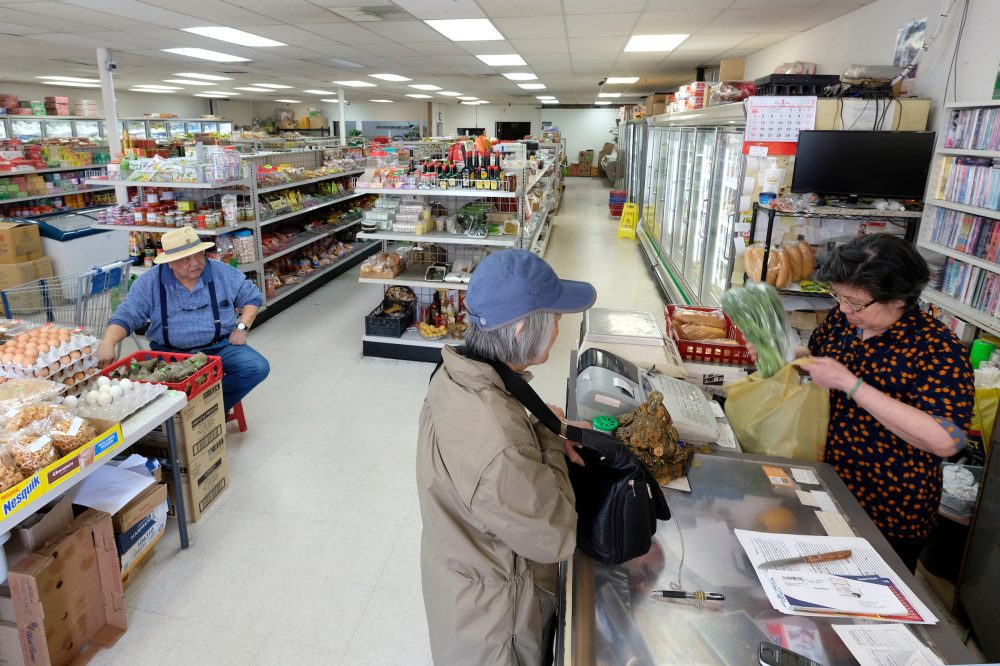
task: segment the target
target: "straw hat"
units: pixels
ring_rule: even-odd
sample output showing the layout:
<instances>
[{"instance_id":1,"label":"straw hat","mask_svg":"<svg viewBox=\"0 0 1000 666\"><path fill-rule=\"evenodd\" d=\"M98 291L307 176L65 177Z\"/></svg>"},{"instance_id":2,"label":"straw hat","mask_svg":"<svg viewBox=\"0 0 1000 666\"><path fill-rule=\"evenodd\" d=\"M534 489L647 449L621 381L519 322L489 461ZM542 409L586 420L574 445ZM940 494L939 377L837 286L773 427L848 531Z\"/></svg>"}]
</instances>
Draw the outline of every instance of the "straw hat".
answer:
<instances>
[{"instance_id":1,"label":"straw hat","mask_svg":"<svg viewBox=\"0 0 1000 666\"><path fill-rule=\"evenodd\" d=\"M172 262L212 248L216 244L201 241L194 229L188 225L165 233L161 236L161 244L164 250L154 258L154 263L159 264Z\"/></svg>"}]
</instances>

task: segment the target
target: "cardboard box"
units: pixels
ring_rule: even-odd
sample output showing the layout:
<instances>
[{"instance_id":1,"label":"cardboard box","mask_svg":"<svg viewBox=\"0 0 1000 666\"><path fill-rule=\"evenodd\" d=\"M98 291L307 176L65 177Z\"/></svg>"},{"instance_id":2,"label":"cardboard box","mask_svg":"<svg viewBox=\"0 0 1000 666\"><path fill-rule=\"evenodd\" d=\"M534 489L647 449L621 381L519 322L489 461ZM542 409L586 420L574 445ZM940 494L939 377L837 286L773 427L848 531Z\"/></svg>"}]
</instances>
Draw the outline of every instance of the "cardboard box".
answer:
<instances>
[{"instance_id":1,"label":"cardboard box","mask_svg":"<svg viewBox=\"0 0 1000 666\"><path fill-rule=\"evenodd\" d=\"M648 95L645 100L644 107L648 115L656 115L655 108L660 105L664 106L673 99L673 94L669 93L657 93Z\"/></svg>"},{"instance_id":2,"label":"cardboard box","mask_svg":"<svg viewBox=\"0 0 1000 666\"><path fill-rule=\"evenodd\" d=\"M650 116L661 115L666 113L666 108L667 108L665 103L660 103L658 104L654 104L651 108L647 108L647 112Z\"/></svg>"},{"instance_id":3,"label":"cardboard box","mask_svg":"<svg viewBox=\"0 0 1000 666\"><path fill-rule=\"evenodd\" d=\"M308 124L310 129L321 129L326 127L326 119L321 116L308 116Z\"/></svg>"},{"instance_id":4,"label":"cardboard box","mask_svg":"<svg viewBox=\"0 0 1000 666\"><path fill-rule=\"evenodd\" d=\"M177 414L172 417L179 450L182 462L188 464L200 454L216 444L217 440L224 436L226 428L222 389L220 380L189 400L186 406ZM166 448L166 432L162 424L151 431L140 443L156 443L162 449Z\"/></svg>"},{"instance_id":5,"label":"cardboard box","mask_svg":"<svg viewBox=\"0 0 1000 666\"><path fill-rule=\"evenodd\" d=\"M127 621L111 517L108 513L91 509L80 515L65 534L11 568L9 579L24 661L28 664L55 664L86 663L99 648L113 645L126 630Z\"/></svg>"},{"instance_id":6,"label":"cardboard box","mask_svg":"<svg viewBox=\"0 0 1000 666\"><path fill-rule=\"evenodd\" d=\"M24 666L25 662L21 648L19 632L16 623L5 621L0 621L0 666Z\"/></svg>"},{"instance_id":7,"label":"cardboard box","mask_svg":"<svg viewBox=\"0 0 1000 666\"><path fill-rule=\"evenodd\" d=\"M167 485L161 483L150 486L115 514L112 518L122 574L128 573L135 565L155 544L162 536L165 530L168 511Z\"/></svg>"},{"instance_id":8,"label":"cardboard box","mask_svg":"<svg viewBox=\"0 0 1000 666\"><path fill-rule=\"evenodd\" d=\"M0 222L0 264L13 264L37 260L44 256L42 248L38 225L31 223L22 223L21 222Z\"/></svg>"},{"instance_id":9,"label":"cardboard box","mask_svg":"<svg viewBox=\"0 0 1000 666\"><path fill-rule=\"evenodd\" d=\"M59 537L73 520L73 513L71 501L68 496L64 496L53 504L44 508L28 518L12 531L10 540L3 546L6 554L8 566L12 565L39 549L47 542ZM4 619L1 611L0 619Z\"/></svg>"},{"instance_id":10,"label":"cardboard box","mask_svg":"<svg viewBox=\"0 0 1000 666\"><path fill-rule=\"evenodd\" d=\"M21 263L5 264L0 264L0 289L9 289L45 277L53 277L53 272L51 260L45 256L40 259ZM43 304L40 293L34 292L17 293L8 295L8 303L10 311L5 315L9 318L16 318L30 312L40 310Z\"/></svg>"},{"instance_id":11,"label":"cardboard box","mask_svg":"<svg viewBox=\"0 0 1000 666\"><path fill-rule=\"evenodd\" d=\"M228 486L228 468L224 433L192 459L182 460L179 471L181 479L187 522L196 522L224 491ZM133 452L150 457L163 458L167 457L166 440L145 439L131 448ZM173 471L165 468L164 475L170 502L168 515L175 516L176 512L173 505L174 492L173 487L174 480Z\"/></svg>"},{"instance_id":12,"label":"cardboard box","mask_svg":"<svg viewBox=\"0 0 1000 666\"><path fill-rule=\"evenodd\" d=\"M744 79L745 71L745 63L743 59L721 59L719 69L719 81L740 81Z\"/></svg>"}]
</instances>

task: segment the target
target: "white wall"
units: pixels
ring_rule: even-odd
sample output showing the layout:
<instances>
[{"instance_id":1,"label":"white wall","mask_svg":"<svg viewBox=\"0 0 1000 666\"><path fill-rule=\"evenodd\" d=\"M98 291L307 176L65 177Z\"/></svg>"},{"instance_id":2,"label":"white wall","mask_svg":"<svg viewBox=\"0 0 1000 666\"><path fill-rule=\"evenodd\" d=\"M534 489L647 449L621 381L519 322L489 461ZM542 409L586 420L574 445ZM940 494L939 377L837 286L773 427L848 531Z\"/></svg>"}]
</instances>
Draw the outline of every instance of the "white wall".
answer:
<instances>
[{"instance_id":1,"label":"white wall","mask_svg":"<svg viewBox=\"0 0 1000 666\"><path fill-rule=\"evenodd\" d=\"M817 73L840 74L851 64L891 65L898 30L902 24L916 18L928 18L928 37L941 19L942 0L878 0L851 13L749 56L746 60L746 77L752 79L767 75L779 63L797 60L817 63ZM969 10L959 55L957 97L959 101L987 100L991 97L1000 54L997 43L1000 32L1000 0L969 0ZM932 99L931 127L937 126L937 112L944 102L945 85L957 35L961 5L960 1L944 29L918 65L914 91L917 96ZM948 102L953 99L949 91Z\"/></svg>"},{"instance_id":2,"label":"white wall","mask_svg":"<svg viewBox=\"0 0 1000 666\"><path fill-rule=\"evenodd\" d=\"M617 108L572 109L542 108L541 113L541 120L551 122L559 128L567 143L567 155L569 162L576 162L579 152L585 150L594 150L597 155L605 142L615 142L611 133L616 126L618 115Z\"/></svg>"},{"instance_id":3,"label":"white wall","mask_svg":"<svg viewBox=\"0 0 1000 666\"><path fill-rule=\"evenodd\" d=\"M443 129L446 136L455 133L458 127L484 127L488 136L495 136L496 122L531 122L531 135L538 135L541 130L541 110L533 105L518 105L492 104L471 106L460 104L441 104L441 112L443 116Z\"/></svg>"}]
</instances>

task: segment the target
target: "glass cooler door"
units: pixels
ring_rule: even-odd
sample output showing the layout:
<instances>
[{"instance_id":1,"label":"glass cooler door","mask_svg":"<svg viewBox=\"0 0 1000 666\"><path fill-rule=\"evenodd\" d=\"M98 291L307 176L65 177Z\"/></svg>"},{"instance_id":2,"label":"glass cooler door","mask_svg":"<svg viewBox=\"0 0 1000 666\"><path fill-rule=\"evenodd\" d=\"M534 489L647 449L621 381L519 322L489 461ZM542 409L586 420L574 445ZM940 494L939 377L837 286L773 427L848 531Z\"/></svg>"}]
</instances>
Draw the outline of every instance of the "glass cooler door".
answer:
<instances>
[{"instance_id":1,"label":"glass cooler door","mask_svg":"<svg viewBox=\"0 0 1000 666\"><path fill-rule=\"evenodd\" d=\"M684 280L695 293L690 294L698 303L702 302L701 288L705 254L709 229L709 214L713 199L713 180L715 159L716 130L712 128L699 128L696 135L692 169L692 188L689 195L688 214L687 241L682 269Z\"/></svg>"},{"instance_id":2,"label":"glass cooler door","mask_svg":"<svg viewBox=\"0 0 1000 666\"><path fill-rule=\"evenodd\" d=\"M716 171L710 218L709 243L702 291L703 303L719 304L722 293L730 286L734 225L739 215L739 204L743 178L744 162L741 152L742 144L742 131L721 131L716 148Z\"/></svg>"},{"instance_id":3,"label":"glass cooler door","mask_svg":"<svg viewBox=\"0 0 1000 666\"><path fill-rule=\"evenodd\" d=\"M694 153L696 134L695 128L682 128L678 156L677 188L675 193L672 225L674 230L669 256L675 268L679 271L683 271L687 247L687 235L689 230L690 204L695 179L697 175L694 171Z\"/></svg>"},{"instance_id":4,"label":"glass cooler door","mask_svg":"<svg viewBox=\"0 0 1000 666\"><path fill-rule=\"evenodd\" d=\"M645 183L645 191L640 212L640 217L649 228L654 237L659 236L656 225L656 215L658 195L661 184L661 178L662 172L661 167L660 142L665 132L650 130L648 135Z\"/></svg>"},{"instance_id":5,"label":"glass cooler door","mask_svg":"<svg viewBox=\"0 0 1000 666\"><path fill-rule=\"evenodd\" d=\"M663 162L663 174L660 195L662 199L658 204L656 214L658 226L660 230L659 242L661 249L669 255L672 249L674 233L674 222L676 218L676 208L677 194L679 190L678 177L680 165L680 151L681 131L675 128L667 128L665 132L666 136L661 142L660 147L661 158Z\"/></svg>"}]
</instances>

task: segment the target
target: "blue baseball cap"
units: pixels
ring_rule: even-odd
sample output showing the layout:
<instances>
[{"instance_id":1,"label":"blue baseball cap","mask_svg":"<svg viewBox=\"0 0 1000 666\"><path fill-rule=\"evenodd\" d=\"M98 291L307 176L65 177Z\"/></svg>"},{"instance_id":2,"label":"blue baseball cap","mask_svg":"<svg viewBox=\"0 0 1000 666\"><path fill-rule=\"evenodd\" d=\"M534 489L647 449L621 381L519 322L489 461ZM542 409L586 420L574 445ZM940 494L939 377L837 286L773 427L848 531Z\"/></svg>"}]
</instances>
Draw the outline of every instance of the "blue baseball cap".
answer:
<instances>
[{"instance_id":1,"label":"blue baseball cap","mask_svg":"<svg viewBox=\"0 0 1000 666\"><path fill-rule=\"evenodd\" d=\"M596 301L596 290L590 283L560 279L552 268L543 259L526 250L504 250L490 255L478 264L471 277L465 303L472 321L485 330L491 330L518 320L534 312L569 313L581 312L590 308Z\"/></svg>"}]
</instances>

